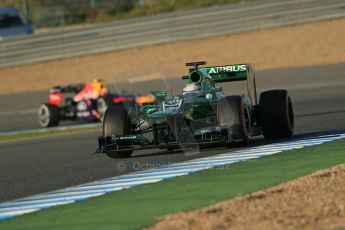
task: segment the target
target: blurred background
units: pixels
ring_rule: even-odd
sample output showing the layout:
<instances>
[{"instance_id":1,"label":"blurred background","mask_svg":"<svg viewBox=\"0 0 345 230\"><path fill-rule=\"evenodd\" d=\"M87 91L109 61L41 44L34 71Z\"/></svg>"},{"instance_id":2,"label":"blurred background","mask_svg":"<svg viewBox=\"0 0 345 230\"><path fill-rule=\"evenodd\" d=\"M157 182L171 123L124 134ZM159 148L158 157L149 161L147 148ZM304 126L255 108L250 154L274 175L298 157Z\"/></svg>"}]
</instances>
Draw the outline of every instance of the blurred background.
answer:
<instances>
[{"instance_id":1,"label":"blurred background","mask_svg":"<svg viewBox=\"0 0 345 230\"><path fill-rule=\"evenodd\" d=\"M97 22L102 22L136 17L150 15L179 10L183 10L201 7L238 2L251 1L249 0L202 0L198 1L178 0L2 0L0 6L13 6L22 12L28 18L32 20L35 29L39 31L44 28L54 28L69 25L83 24Z\"/></svg>"}]
</instances>

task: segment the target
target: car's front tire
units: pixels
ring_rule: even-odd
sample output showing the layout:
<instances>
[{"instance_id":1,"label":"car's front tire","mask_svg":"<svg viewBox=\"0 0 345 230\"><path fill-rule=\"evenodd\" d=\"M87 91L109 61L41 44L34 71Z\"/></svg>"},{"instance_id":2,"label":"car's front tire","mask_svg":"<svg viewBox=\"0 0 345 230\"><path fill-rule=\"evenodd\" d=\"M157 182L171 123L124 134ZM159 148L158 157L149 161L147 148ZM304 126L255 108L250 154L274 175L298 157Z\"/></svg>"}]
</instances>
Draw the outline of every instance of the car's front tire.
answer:
<instances>
[{"instance_id":1,"label":"car's front tire","mask_svg":"<svg viewBox=\"0 0 345 230\"><path fill-rule=\"evenodd\" d=\"M108 107L104 115L103 124L103 136L111 136L113 135L118 136L122 136L130 134L131 130L131 120L125 107L121 105L110 105L112 106ZM106 154L111 158L126 158L130 157L133 152L132 150L119 150L115 151L107 151Z\"/></svg>"}]
</instances>

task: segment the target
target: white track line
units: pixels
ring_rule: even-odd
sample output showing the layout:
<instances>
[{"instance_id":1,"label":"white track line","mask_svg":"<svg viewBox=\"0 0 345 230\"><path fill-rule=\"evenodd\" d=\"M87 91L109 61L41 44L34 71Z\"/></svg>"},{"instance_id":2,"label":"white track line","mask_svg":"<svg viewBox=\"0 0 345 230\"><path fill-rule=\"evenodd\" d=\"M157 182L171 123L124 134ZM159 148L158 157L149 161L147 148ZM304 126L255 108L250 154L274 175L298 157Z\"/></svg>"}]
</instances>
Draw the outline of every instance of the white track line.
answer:
<instances>
[{"instance_id":1,"label":"white track line","mask_svg":"<svg viewBox=\"0 0 345 230\"><path fill-rule=\"evenodd\" d=\"M5 219L24 214L33 212L55 206L73 203L77 201L83 200L128 188L149 183L155 183L163 180L185 175L195 172L203 170L226 165L238 162L278 153L287 150L298 149L310 146L318 145L327 142L345 138L345 132L337 134L320 136L309 138L303 138L277 143L267 144L260 146L253 147L249 149L242 149L227 153L220 154L169 165L161 168L149 169L145 170L89 183L62 189L55 191L23 198L12 201L6 202L0 204L0 220Z\"/></svg>"}]
</instances>

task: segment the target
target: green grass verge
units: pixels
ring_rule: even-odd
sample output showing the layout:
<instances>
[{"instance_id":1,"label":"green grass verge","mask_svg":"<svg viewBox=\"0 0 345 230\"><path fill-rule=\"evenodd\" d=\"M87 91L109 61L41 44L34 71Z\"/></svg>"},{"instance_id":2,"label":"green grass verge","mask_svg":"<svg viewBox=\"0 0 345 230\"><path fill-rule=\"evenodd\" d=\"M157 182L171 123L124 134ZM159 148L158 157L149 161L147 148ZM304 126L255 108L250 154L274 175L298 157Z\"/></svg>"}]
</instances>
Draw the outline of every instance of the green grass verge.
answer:
<instances>
[{"instance_id":1,"label":"green grass verge","mask_svg":"<svg viewBox=\"0 0 345 230\"><path fill-rule=\"evenodd\" d=\"M72 128L64 130L56 130L40 132L39 131L30 133L22 133L10 135L0 135L0 142L13 141L17 140L33 138L45 136L54 135L59 135L75 133L82 132L95 131L100 130L100 127L90 127L86 128Z\"/></svg>"},{"instance_id":2,"label":"green grass verge","mask_svg":"<svg viewBox=\"0 0 345 230\"><path fill-rule=\"evenodd\" d=\"M297 150L292 150L270 156L234 164L222 169L205 170L186 176L151 184L144 185L81 202L69 205L57 207L7 220L0 221L0 229L119 229L138 229L153 224L158 217L166 214L195 209L207 206L216 202L257 191L307 174L345 162L345 139L312 147L308 147Z\"/></svg>"}]
</instances>

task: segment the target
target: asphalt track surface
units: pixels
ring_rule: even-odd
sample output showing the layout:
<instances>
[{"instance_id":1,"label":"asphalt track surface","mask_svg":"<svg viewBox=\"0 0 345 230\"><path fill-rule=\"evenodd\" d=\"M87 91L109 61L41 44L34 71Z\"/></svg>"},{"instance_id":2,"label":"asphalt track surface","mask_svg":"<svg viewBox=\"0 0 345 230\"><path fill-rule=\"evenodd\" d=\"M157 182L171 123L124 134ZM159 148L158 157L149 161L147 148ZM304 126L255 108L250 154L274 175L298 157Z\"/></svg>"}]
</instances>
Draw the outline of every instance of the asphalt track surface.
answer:
<instances>
[{"instance_id":1,"label":"asphalt track surface","mask_svg":"<svg viewBox=\"0 0 345 230\"><path fill-rule=\"evenodd\" d=\"M191 159L233 151L232 149L221 148L204 150L193 154L181 152L167 153L154 150L136 151L132 158L118 160L110 159L103 155L93 155L100 131L74 134L52 136L4 143L0 143L0 202L44 192L136 171ZM296 136L303 136L315 133L345 128L345 81L344 76L345 64L300 68L280 69L257 72L257 84L259 93L264 90L284 88L288 89L293 101L296 121L295 130ZM37 128L36 114L32 112L39 103L48 95L45 91L36 93L0 96L0 108L7 108L0 113L0 131L9 131L33 128ZM117 85L116 88L125 88L145 92L145 90L161 89L163 84L159 80L133 85ZM175 79L163 83L176 90L183 86L183 81ZM234 94L238 92L238 84L224 83L223 87L225 91ZM259 145L266 142L261 138L254 139L251 145Z\"/></svg>"}]
</instances>

